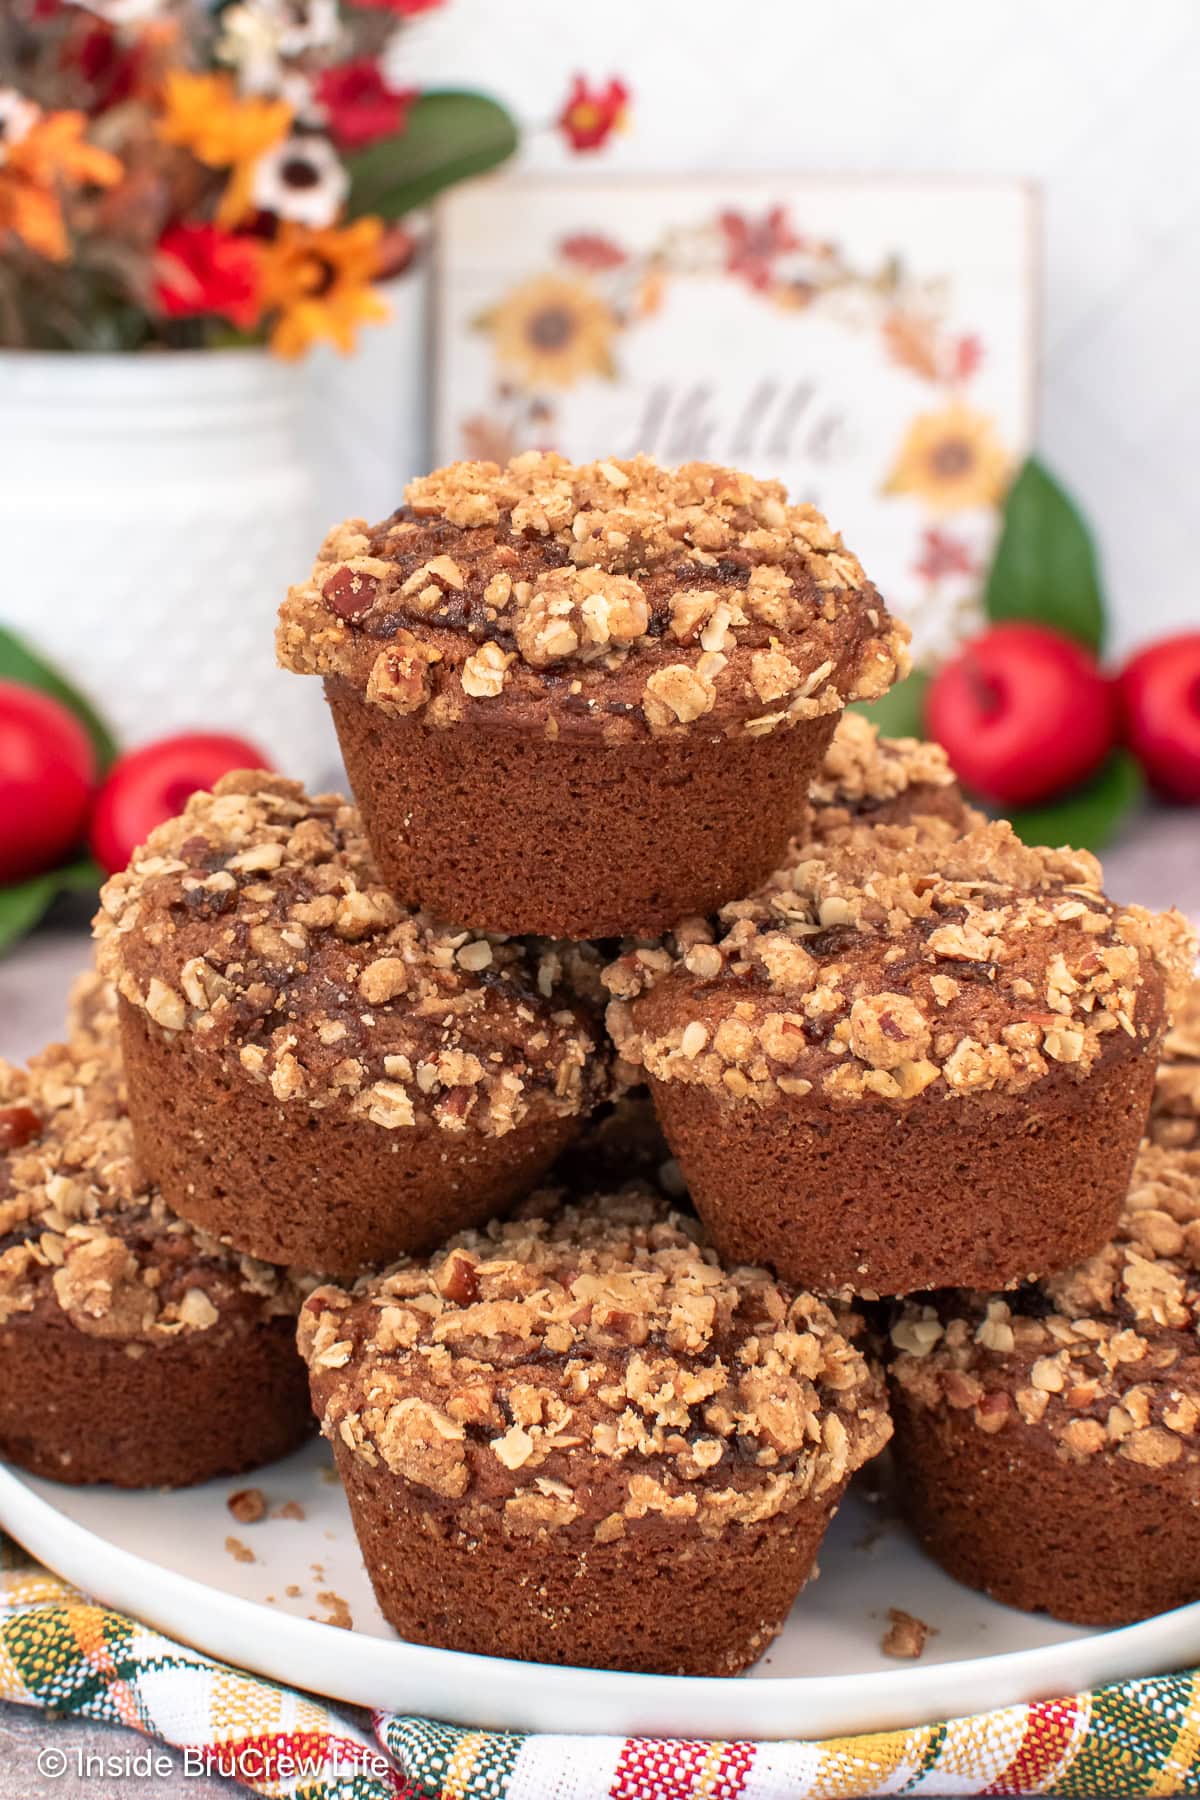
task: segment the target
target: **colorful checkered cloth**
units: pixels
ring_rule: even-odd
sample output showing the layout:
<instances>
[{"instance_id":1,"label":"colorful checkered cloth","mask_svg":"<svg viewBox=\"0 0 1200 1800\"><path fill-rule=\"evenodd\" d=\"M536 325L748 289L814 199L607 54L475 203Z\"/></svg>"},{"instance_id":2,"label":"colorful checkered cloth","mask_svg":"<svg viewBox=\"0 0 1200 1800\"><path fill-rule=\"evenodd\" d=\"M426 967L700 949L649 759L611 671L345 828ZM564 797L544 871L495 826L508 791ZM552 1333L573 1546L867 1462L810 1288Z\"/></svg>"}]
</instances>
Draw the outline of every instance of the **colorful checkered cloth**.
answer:
<instances>
[{"instance_id":1,"label":"colorful checkered cloth","mask_svg":"<svg viewBox=\"0 0 1200 1800\"><path fill-rule=\"evenodd\" d=\"M556 1736L472 1731L416 1718L374 1714L373 1737L324 1703L220 1664L86 1598L0 1537L0 1698L122 1725L177 1747L186 1773L226 1774L257 1794L296 1800L797 1800L904 1794L1118 1796L1200 1794L1200 1670L1125 1682L1090 1693L902 1731L820 1742L738 1743Z\"/></svg>"}]
</instances>

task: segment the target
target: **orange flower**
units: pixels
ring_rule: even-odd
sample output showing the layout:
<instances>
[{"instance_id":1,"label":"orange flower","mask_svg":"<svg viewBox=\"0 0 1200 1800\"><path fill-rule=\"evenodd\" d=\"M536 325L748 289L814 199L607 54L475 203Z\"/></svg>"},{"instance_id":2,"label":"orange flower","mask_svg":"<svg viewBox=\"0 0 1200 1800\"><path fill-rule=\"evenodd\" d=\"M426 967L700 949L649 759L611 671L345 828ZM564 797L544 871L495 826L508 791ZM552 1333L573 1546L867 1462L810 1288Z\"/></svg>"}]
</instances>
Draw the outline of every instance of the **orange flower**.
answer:
<instances>
[{"instance_id":1,"label":"orange flower","mask_svg":"<svg viewBox=\"0 0 1200 1800\"><path fill-rule=\"evenodd\" d=\"M110 187L120 180L124 169L117 157L83 140L87 120L82 112L62 111L40 115L23 135L8 146L0 172L0 232L11 231L48 260L65 261L69 248L62 208L62 192L85 185Z\"/></svg>"},{"instance_id":2,"label":"orange flower","mask_svg":"<svg viewBox=\"0 0 1200 1800\"><path fill-rule=\"evenodd\" d=\"M316 230L291 222L282 222L277 236L262 247L262 296L264 311L278 315L269 338L273 351L287 359L304 354L316 341L329 340L345 353L354 348L358 324L386 319L389 309L371 285L379 273L383 228L381 219L369 215L346 227Z\"/></svg>"},{"instance_id":3,"label":"orange flower","mask_svg":"<svg viewBox=\"0 0 1200 1800\"><path fill-rule=\"evenodd\" d=\"M167 73L164 85L164 114L157 129L163 141L190 150L198 160L213 168L231 168L232 175L217 211L217 224L233 227L251 208L251 189L255 166L264 153L283 139L292 124L293 112L287 101L238 96L232 77L225 74L197 74L176 68Z\"/></svg>"}]
</instances>

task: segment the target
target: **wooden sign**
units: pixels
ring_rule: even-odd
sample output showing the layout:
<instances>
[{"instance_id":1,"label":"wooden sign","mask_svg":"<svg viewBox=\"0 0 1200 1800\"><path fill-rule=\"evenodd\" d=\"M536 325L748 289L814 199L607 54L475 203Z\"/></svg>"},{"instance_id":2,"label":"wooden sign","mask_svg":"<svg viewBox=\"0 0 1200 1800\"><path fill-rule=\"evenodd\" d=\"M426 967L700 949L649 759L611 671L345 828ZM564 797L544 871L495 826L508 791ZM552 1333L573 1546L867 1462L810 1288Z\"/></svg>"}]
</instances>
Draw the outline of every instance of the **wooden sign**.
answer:
<instances>
[{"instance_id":1,"label":"wooden sign","mask_svg":"<svg viewBox=\"0 0 1200 1800\"><path fill-rule=\"evenodd\" d=\"M813 500L844 534L892 605L915 626L918 656L944 649L972 626L1006 481L1030 446L1033 425L1035 205L1030 189L1016 182L787 176L724 180L598 181L500 178L458 190L439 208L436 245L434 443L436 460L506 457L530 446L555 448L576 459L647 452L664 461L714 460L783 479L794 498Z\"/></svg>"}]
</instances>

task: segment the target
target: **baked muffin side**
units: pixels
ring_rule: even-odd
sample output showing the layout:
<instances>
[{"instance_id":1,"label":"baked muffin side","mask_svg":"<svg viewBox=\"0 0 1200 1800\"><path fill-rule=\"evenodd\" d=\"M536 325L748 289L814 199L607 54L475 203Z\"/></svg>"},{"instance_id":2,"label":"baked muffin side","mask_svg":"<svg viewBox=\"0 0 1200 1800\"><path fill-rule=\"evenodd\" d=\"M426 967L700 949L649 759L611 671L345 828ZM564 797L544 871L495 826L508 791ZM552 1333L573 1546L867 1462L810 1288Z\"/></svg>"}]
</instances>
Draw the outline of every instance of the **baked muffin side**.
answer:
<instances>
[{"instance_id":1,"label":"baked muffin side","mask_svg":"<svg viewBox=\"0 0 1200 1800\"><path fill-rule=\"evenodd\" d=\"M521 1659L669 1672L734 1673L756 1658L779 1630L851 1472L884 1444L890 1432L879 1376L849 1340L853 1324L810 1296L790 1294L763 1270L723 1268L697 1238L697 1227L659 1196L639 1188L563 1206L550 1194L528 1201L517 1218L462 1236L425 1263L406 1262L349 1290L321 1288L301 1315L300 1345L311 1372L314 1405L332 1444L382 1611L408 1640Z\"/></svg>"},{"instance_id":2,"label":"baked muffin side","mask_svg":"<svg viewBox=\"0 0 1200 1800\"><path fill-rule=\"evenodd\" d=\"M292 589L281 610L277 649L285 668L323 676L351 781L386 882L404 899L466 924L579 938L662 929L688 910L713 907L763 880L804 812L806 790L846 701L880 695L907 666L906 636L841 541L811 507L789 506L782 486L704 463L666 470L645 457L575 466L555 454L528 453L505 466L460 462L409 485L406 506L375 527L351 520L328 537L309 581Z\"/></svg>"},{"instance_id":3,"label":"baked muffin side","mask_svg":"<svg viewBox=\"0 0 1200 1800\"><path fill-rule=\"evenodd\" d=\"M1167 1020L1167 993L1189 975L1195 941L1182 918L1115 906L1101 893L1099 864L1087 853L1028 849L1000 822L963 833L884 825L794 847L792 859L752 898L682 924L667 941L625 951L607 970L609 1028L623 1060L646 1071L660 1119L701 1216L723 1256L769 1263L787 1278L822 1292L897 1293L935 1285L998 1286L1071 1264L1111 1234L1148 1112L1157 1048Z\"/></svg>"},{"instance_id":4,"label":"baked muffin side","mask_svg":"<svg viewBox=\"0 0 1200 1800\"><path fill-rule=\"evenodd\" d=\"M101 965L117 985L132 1115L141 1156L175 1208L251 1253L338 1272L431 1243L513 1201L548 1167L605 1089L607 1052L595 1012L566 985L579 958L542 945L444 928L400 906L379 881L353 808L338 796L308 797L295 781L243 770L190 800L184 814L155 831L127 870L106 883L96 924Z\"/></svg>"},{"instance_id":5,"label":"baked muffin side","mask_svg":"<svg viewBox=\"0 0 1200 1800\"><path fill-rule=\"evenodd\" d=\"M1001 1296L951 1292L907 1303L893 1325L891 1375L900 1491L926 1548L952 1575L1006 1603L1086 1624L1121 1625L1200 1598L1200 1556L1196 1528L1200 1489L1200 1153L1146 1146L1140 1154L1115 1237L1095 1255L1065 1273Z\"/></svg>"},{"instance_id":6,"label":"baked muffin side","mask_svg":"<svg viewBox=\"0 0 1200 1800\"><path fill-rule=\"evenodd\" d=\"M238 1255L172 1213L138 1167L118 1054L114 995L108 985L88 976L73 999L69 1043L49 1046L23 1069L0 1063L0 1455L39 1475L73 1483L106 1481L129 1487L184 1485L256 1466L295 1449L310 1429L303 1367L294 1350L295 1313L316 1280Z\"/></svg>"}]
</instances>

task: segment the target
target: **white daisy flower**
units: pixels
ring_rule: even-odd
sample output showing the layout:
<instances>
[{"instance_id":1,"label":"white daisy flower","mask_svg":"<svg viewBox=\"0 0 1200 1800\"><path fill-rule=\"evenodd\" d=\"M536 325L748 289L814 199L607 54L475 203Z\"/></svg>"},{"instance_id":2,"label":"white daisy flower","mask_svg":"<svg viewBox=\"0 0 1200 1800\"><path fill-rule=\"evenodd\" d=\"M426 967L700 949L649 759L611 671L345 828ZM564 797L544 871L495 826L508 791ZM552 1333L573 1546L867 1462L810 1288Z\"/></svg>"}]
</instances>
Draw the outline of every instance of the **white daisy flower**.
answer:
<instances>
[{"instance_id":1,"label":"white daisy flower","mask_svg":"<svg viewBox=\"0 0 1200 1800\"><path fill-rule=\"evenodd\" d=\"M241 0L221 14L221 33L215 50L218 59L236 70L240 87L248 93L278 92L285 78L282 64L308 52L332 47L339 37L338 0Z\"/></svg>"},{"instance_id":2,"label":"white daisy flower","mask_svg":"<svg viewBox=\"0 0 1200 1800\"><path fill-rule=\"evenodd\" d=\"M40 115L41 109L32 101L13 88L0 88L0 167L5 163L10 148L22 140Z\"/></svg>"},{"instance_id":3,"label":"white daisy flower","mask_svg":"<svg viewBox=\"0 0 1200 1800\"><path fill-rule=\"evenodd\" d=\"M321 137L292 136L268 152L256 164L252 192L253 204L259 209L319 230L333 222L347 195L350 178L328 140Z\"/></svg>"}]
</instances>

